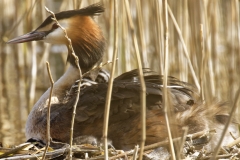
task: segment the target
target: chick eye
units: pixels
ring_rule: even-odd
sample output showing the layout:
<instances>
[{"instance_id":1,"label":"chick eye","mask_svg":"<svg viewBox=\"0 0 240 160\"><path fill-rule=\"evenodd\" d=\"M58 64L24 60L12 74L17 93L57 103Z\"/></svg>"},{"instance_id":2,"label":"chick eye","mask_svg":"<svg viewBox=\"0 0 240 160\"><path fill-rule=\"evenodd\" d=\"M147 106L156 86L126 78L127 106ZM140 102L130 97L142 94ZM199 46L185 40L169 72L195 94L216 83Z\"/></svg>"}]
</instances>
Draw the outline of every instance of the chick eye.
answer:
<instances>
[{"instance_id":1,"label":"chick eye","mask_svg":"<svg viewBox=\"0 0 240 160\"><path fill-rule=\"evenodd\" d=\"M55 22L52 26L52 29L50 30L54 30L58 28L59 27Z\"/></svg>"}]
</instances>

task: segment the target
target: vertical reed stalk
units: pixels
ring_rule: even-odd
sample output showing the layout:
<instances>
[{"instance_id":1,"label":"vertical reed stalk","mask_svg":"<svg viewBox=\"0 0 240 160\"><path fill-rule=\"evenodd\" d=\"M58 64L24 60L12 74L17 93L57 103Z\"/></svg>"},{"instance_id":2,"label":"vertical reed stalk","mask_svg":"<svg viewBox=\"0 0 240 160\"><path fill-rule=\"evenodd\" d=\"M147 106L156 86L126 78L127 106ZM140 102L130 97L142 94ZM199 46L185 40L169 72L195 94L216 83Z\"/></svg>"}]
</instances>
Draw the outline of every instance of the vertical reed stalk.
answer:
<instances>
[{"instance_id":1,"label":"vertical reed stalk","mask_svg":"<svg viewBox=\"0 0 240 160\"><path fill-rule=\"evenodd\" d=\"M107 140L108 132L108 128L109 116L111 100L112 92L113 83L115 70L116 64L117 55L118 51L118 13L117 0L115 0L114 3L114 49L112 61L112 68L109 81L108 83L108 87L106 99L105 106L103 130L104 149L105 152L104 153L105 160L108 160L108 144Z\"/></svg>"}]
</instances>

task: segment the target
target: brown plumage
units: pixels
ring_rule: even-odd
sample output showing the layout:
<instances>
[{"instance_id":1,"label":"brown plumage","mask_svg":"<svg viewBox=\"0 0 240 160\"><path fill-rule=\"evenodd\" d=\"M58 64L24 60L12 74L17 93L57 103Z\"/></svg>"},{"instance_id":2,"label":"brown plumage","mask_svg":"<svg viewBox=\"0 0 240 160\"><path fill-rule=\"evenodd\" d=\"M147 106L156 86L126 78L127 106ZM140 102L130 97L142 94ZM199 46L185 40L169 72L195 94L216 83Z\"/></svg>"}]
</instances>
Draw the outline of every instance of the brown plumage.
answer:
<instances>
[{"instance_id":1,"label":"brown plumage","mask_svg":"<svg viewBox=\"0 0 240 160\"><path fill-rule=\"evenodd\" d=\"M126 73L115 79L113 86L113 90L112 97L110 114L109 131L109 139L113 141L113 145L118 148L127 149L131 148L140 141L141 130L140 117L140 99L139 95L140 91L140 82L136 79L137 70L133 70L133 71ZM98 83L98 84L87 87L81 90L80 100L77 107L77 114L75 120L75 130L74 137L90 135L96 137L99 141L102 135L104 107L107 89L107 83ZM167 138L167 132L164 118L162 102L162 79L159 79L159 75L156 74L148 69L144 69L147 91L146 89L147 95L147 139L146 144L150 144ZM64 142L69 142L69 137L70 125L73 106L75 101L76 93L73 89L65 98L65 100L61 103L53 104L51 107L51 134L54 139ZM191 95L192 91L189 89L193 86L187 86L185 82L178 81L174 78L169 78L170 83L174 82L176 87L172 87L169 95L175 103L173 105L173 109L175 113L181 112L189 109L194 102ZM39 118L39 124L42 124L41 128L46 127L46 114ZM182 125L177 126L180 132ZM185 88L177 88L184 84ZM46 108L43 112L47 112ZM128 77L123 76L128 74ZM61 131L64 127L64 132Z\"/></svg>"}]
</instances>

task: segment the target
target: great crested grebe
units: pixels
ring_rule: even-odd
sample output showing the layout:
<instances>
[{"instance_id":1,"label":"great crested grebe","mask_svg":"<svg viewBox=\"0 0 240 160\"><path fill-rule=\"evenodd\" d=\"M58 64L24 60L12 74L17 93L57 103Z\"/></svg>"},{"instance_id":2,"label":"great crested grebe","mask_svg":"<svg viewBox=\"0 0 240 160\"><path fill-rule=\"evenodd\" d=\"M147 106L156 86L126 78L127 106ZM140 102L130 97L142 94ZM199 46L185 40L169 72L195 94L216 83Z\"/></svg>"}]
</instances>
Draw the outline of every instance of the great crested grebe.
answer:
<instances>
[{"instance_id":1,"label":"great crested grebe","mask_svg":"<svg viewBox=\"0 0 240 160\"><path fill-rule=\"evenodd\" d=\"M109 123L108 138L112 140L113 146L120 149L128 149L134 147L140 140L141 131L140 118L140 94L140 86L136 69L121 75L114 80ZM79 64L84 74L95 65L101 62L104 53L105 41L101 30L91 17L104 11L104 8L99 4L94 4L85 8L74 10L64 11L56 14L57 20L66 30L69 37L72 41L73 48L76 54L79 58ZM76 67L74 58L69 49L68 60L71 65L61 78L55 84L53 94L51 109L51 137L56 140L63 142L69 142L70 124L72 116L72 110L76 97L76 93L74 85L79 77L79 73ZM194 87L173 77L169 77L169 90L168 95L171 99L173 116L171 118L172 124L175 132L181 132L183 126L191 126L188 133L192 133L209 128L208 118L205 115L207 108L202 105L196 104L193 97L194 91ZM102 135L104 108L106 98L107 86L106 81L81 88L80 97L77 107L74 130L74 137L92 136L100 139ZM146 144L154 143L163 140L167 139L167 132L164 117L162 102L162 77L158 75L149 69L144 69L144 77L146 85L146 98L147 102L146 121L147 125L146 136ZM58 44L65 44L68 48L68 43L61 28L52 20L50 15L36 30L11 40L7 43L19 43L42 40L47 43ZM48 89L35 104L28 117L26 125L26 139L34 138L42 140L46 143L46 123L47 105L50 89Z\"/></svg>"}]
</instances>

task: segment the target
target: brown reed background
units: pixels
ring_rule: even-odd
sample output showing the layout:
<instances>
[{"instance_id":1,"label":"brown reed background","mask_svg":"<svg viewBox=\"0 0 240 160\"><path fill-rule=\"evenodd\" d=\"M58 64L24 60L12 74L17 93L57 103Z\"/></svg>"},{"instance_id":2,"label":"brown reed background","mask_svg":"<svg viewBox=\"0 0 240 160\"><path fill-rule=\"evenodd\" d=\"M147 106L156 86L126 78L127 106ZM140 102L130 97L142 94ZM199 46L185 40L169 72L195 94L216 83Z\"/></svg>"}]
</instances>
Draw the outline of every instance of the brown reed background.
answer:
<instances>
[{"instance_id":1,"label":"brown reed background","mask_svg":"<svg viewBox=\"0 0 240 160\"><path fill-rule=\"evenodd\" d=\"M51 45L40 42L35 42L16 45L10 45L5 43L10 39L31 31L40 25L41 23L48 15L44 8L46 6L56 13L60 11L72 9L74 5L78 7L84 7L88 5L100 1L98 0L30 0L0 0L0 31L1 37L0 48L0 141L5 145L12 145L24 142L25 123L31 108L43 93L50 85L45 64L46 60L50 62L51 70L55 81L61 76L67 67L66 63L67 49L63 46ZM240 71L239 67L240 61L239 2L238 0L168 0L169 5L174 15L181 30L195 72L200 83L201 79L203 83L202 87L206 103L211 103L217 100L222 101L228 101L232 102L236 91L240 84ZM137 0L129 0L132 18L133 18L144 67L163 73L164 43L163 5L161 0L142 0L137 3ZM123 0L118 2L119 10L119 49L116 76L126 71L136 68L136 62L129 24L127 20L126 11ZM183 46L172 20L169 15L169 75L174 76L180 79L194 84L194 82L183 50ZM107 10L103 14L95 18L103 30L107 43L106 52L104 58L104 62L112 59L113 47L113 1L109 0L101 0ZM200 24L203 24L203 35L200 31ZM105 66L105 68L110 69L111 65Z\"/></svg>"}]
</instances>

